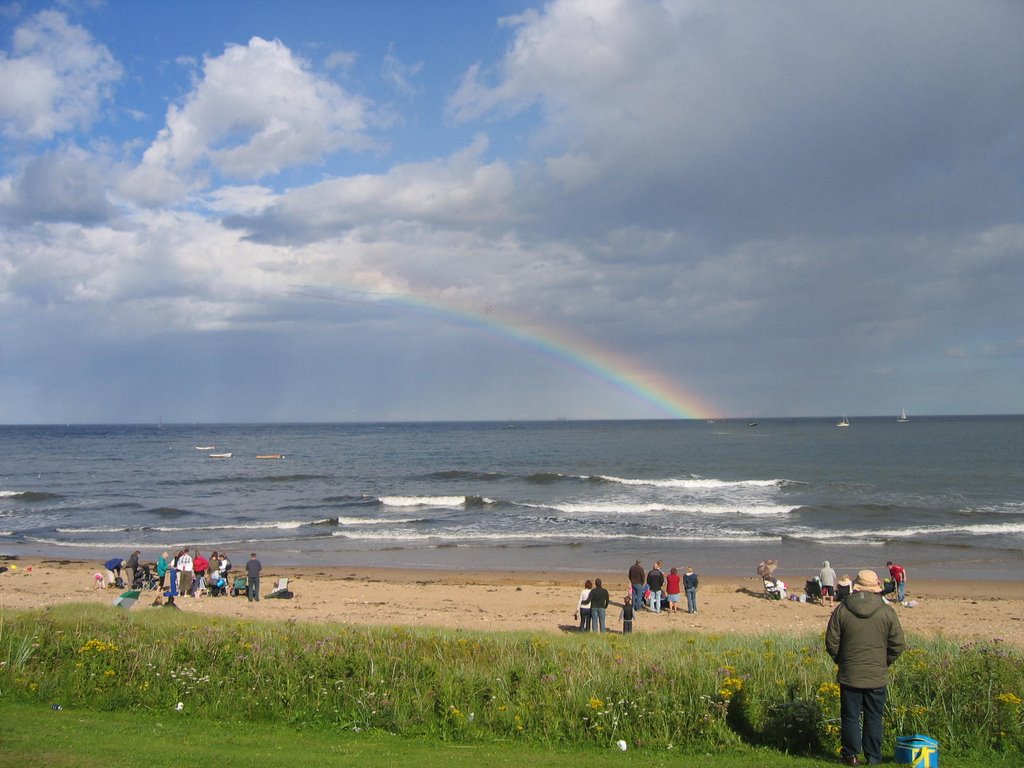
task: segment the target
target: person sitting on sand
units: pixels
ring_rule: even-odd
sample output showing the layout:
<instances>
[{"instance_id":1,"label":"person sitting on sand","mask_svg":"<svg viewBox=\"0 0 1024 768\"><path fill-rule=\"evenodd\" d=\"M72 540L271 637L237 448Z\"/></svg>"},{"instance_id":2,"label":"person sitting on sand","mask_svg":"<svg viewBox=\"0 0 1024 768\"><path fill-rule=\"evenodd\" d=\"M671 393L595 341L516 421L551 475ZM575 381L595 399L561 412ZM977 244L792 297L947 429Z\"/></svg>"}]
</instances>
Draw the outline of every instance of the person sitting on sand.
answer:
<instances>
[{"instance_id":1,"label":"person sitting on sand","mask_svg":"<svg viewBox=\"0 0 1024 768\"><path fill-rule=\"evenodd\" d=\"M848 574L844 574L837 582L836 587L836 600L840 602L850 595L852 590L852 582L851 578Z\"/></svg>"}]
</instances>

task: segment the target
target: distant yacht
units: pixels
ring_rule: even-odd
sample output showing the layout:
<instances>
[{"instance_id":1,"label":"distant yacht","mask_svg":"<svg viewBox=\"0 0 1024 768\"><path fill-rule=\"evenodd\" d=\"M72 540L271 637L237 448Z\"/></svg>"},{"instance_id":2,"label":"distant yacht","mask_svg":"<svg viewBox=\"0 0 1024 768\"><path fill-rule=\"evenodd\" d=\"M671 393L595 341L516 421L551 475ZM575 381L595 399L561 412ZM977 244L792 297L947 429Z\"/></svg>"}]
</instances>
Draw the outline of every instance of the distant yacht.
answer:
<instances>
[{"instance_id":1,"label":"distant yacht","mask_svg":"<svg viewBox=\"0 0 1024 768\"><path fill-rule=\"evenodd\" d=\"M901 409L900 415L897 419L897 423L905 423L909 421L909 418L906 413L905 409Z\"/></svg>"},{"instance_id":2,"label":"distant yacht","mask_svg":"<svg viewBox=\"0 0 1024 768\"><path fill-rule=\"evenodd\" d=\"M847 417L845 416L835 425L838 427L849 427L850 423Z\"/></svg>"}]
</instances>

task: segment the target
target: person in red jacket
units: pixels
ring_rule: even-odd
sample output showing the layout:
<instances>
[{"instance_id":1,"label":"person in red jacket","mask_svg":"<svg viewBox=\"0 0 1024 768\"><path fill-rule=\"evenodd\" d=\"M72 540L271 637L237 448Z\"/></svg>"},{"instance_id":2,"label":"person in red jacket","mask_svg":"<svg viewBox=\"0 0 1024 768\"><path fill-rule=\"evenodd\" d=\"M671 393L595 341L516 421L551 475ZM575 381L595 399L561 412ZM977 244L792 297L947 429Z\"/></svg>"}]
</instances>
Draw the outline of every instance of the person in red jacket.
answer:
<instances>
[{"instance_id":1,"label":"person in red jacket","mask_svg":"<svg viewBox=\"0 0 1024 768\"><path fill-rule=\"evenodd\" d=\"M191 586L190 593L192 597L201 597L207 586L206 576L209 565L209 561L197 551L193 558L193 563L194 579Z\"/></svg>"},{"instance_id":2,"label":"person in red jacket","mask_svg":"<svg viewBox=\"0 0 1024 768\"><path fill-rule=\"evenodd\" d=\"M906 585L907 577L906 570L901 566L888 560L887 565L891 578L896 588L898 601L902 604L906 601Z\"/></svg>"},{"instance_id":3,"label":"person in red jacket","mask_svg":"<svg viewBox=\"0 0 1024 768\"><path fill-rule=\"evenodd\" d=\"M666 591L667 599L670 611L674 612L678 610L681 588L681 578L676 567L672 567L669 574L666 578Z\"/></svg>"}]
</instances>

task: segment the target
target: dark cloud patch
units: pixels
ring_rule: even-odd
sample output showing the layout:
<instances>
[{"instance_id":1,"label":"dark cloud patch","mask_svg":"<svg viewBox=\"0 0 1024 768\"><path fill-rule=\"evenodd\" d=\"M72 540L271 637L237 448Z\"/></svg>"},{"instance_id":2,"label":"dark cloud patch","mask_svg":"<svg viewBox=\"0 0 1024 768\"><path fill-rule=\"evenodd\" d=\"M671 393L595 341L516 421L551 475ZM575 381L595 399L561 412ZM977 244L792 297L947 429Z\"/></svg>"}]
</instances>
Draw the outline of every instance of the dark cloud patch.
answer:
<instances>
[{"instance_id":1,"label":"dark cloud patch","mask_svg":"<svg viewBox=\"0 0 1024 768\"><path fill-rule=\"evenodd\" d=\"M44 222L67 222L89 226L107 221L116 215L117 210L108 200L107 189L112 170L100 161L75 149L64 149L37 156L28 162L12 185L10 197L0 203L0 218L8 225L16 226Z\"/></svg>"}]
</instances>

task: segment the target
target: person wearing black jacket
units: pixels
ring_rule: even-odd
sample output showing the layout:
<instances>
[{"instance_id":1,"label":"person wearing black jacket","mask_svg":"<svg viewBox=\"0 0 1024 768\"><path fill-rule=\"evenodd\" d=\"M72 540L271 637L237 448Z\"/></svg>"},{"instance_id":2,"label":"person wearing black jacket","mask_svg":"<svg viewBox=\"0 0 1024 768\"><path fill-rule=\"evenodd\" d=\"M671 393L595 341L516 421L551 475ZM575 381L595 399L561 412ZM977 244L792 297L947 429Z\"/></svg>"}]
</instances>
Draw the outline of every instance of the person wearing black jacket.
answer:
<instances>
[{"instance_id":1,"label":"person wearing black jacket","mask_svg":"<svg viewBox=\"0 0 1024 768\"><path fill-rule=\"evenodd\" d=\"M652 570L647 575L647 585L651 592L650 601L650 610L656 613L661 612L661 596L665 578L661 570L662 561L658 561L654 563Z\"/></svg>"},{"instance_id":2,"label":"person wearing black jacket","mask_svg":"<svg viewBox=\"0 0 1024 768\"><path fill-rule=\"evenodd\" d=\"M643 600L645 576L645 571L639 559L628 569L628 578L631 585L632 599L632 605L634 612L639 611L643 604Z\"/></svg>"},{"instance_id":3,"label":"person wearing black jacket","mask_svg":"<svg viewBox=\"0 0 1024 768\"><path fill-rule=\"evenodd\" d=\"M603 587L601 578L597 578L594 582L595 586L590 592L591 622L591 631L597 631L603 633L606 631L606 614L610 599L609 591Z\"/></svg>"}]
</instances>

